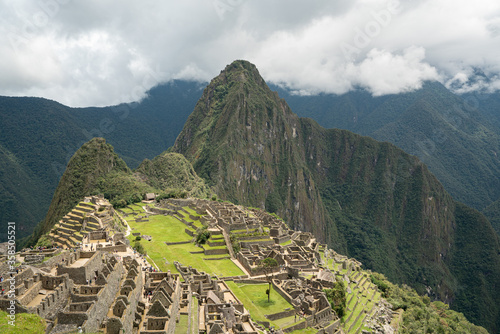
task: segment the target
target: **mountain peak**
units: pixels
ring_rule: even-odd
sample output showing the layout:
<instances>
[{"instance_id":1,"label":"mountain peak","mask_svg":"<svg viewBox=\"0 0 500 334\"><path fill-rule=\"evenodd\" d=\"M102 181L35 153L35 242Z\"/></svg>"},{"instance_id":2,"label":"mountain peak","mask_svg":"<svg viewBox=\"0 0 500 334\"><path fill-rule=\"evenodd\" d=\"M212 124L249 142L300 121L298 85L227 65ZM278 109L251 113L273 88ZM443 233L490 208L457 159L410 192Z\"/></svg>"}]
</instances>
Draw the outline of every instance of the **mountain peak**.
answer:
<instances>
[{"instance_id":1,"label":"mountain peak","mask_svg":"<svg viewBox=\"0 0 500 334\"><path fill-rule=\"evenodd\" d=\"M221 74L230 75L239 75L243 79L255 78L263 80L259 73L259 72L256 66L248 61L244 60L235 60L230 64L225 67L225 69L221 71ZM239 79L235 81L240 81Z\"/></svg>"},{"instance_id":2,"label":"mountain peak","mask_svg":"<svg viewBox=\"0 0 500 334\"><path fill-rule=\"evenodd\" d=\"M268 89L267 85L255 65L245 60L235 60L230 64L225 67L217 77L213 79L209 86L210 87L214 82L217 86L221 83L227 84L232 87L238 83L253 85L259 86L264 89Z\"/></svg>"}]
</instances>

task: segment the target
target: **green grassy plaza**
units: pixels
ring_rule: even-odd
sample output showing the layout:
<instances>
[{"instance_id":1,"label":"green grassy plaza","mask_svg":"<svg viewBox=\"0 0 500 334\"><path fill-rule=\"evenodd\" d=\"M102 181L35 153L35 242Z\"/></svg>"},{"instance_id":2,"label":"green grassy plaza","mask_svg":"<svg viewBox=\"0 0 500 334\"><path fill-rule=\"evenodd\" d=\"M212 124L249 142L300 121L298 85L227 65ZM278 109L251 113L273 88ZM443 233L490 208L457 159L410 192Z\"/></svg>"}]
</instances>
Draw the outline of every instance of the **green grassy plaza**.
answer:
<instances>
[{"instance_id":1,"label":"green grassy plaza","mask_svg":"<svg viewBox=\"0 0 500 334\"><path fill-rule=\"evenodd\" d=\"M173 262L178 261L183 265L190 266L213 275L222 276L237 276L245 274L230 259L214 260L204 260L208 258L219 258L227 256L229 254L221 255L192 254L189 252L199 252L204 250L191 243L192 237L185 233L185 230L190 228L174 217L161 215L149 215L149 221L141 222L136 222L133 214L123 218L125 218L134 233L138 232L142 235L150 235L153 241L141 240L140 242L149 256L162 271L168 271L177 272ZM131 205L130 207L121 210L128 213L134 212L144 213L140 205ZM168 245L164 242L187 242L189 243L176 245ZM133 247L136 237L131 234L128 237ZM204 247L208 249L217 249L226 247L210 247L206 244ZM200 216L191 210L193 216ZM190 221L189 217L185 216L186 221Z\"/></svg>"},{"instance_id":2,"label":"green grassy plaza","mask_svg":"<svg viewBox=\"0 0 500 334\"><path fill-rule=\"evenodd\" d=\"M272 326L279 328L294 324L294 316L291 317L274 321L270 321L264 316L267 314L272 314L281 312L288 308L293 308L293 306L289 303L273 288L271 291L270 302L267 302L268 298L265 292L268 287L268 283L260 284L243 284L235 283L231 281L226 281L227 285L236 296L245 306L255 321L269 321Z\"/></svg>"}]
</instances>

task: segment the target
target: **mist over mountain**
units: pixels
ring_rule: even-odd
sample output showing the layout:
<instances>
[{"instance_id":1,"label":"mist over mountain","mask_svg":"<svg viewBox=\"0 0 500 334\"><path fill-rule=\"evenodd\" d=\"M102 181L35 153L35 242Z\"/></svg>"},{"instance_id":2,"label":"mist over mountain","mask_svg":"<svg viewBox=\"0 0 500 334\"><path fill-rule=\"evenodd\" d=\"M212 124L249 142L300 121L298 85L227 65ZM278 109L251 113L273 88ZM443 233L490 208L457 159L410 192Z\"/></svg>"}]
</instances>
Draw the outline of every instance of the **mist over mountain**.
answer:
<instances>
[{"instance_id":1,"label":"mist over mountain","mask_svg":"<svg viewBox=\"0 0 500 334\"><path fill-rule=\"evenodd\" d=\"M459 96L452 93L438 82L428 82L419 90L410 93L373 97L368 92L360 90L342 95L325 94L317 96L306 96L292 95L286 90L274 86L299 116L313 118L323 127L345 129L383 141L387 141L420 158L453 196L458 200L480 210L500 198L500 113L500 106L498 96L494 94L477 97L473 95Z\"/></svg>"},{"instance_id":2,"label":"mist over mountain","mask_svg":"<svg viewBox=\"0 0 500 334\"><path fill-rule=\"evenodd\" d=\"M21 97L0 97L0 151L2 167L0 171L0 221L16 221L18 228L18 239L31 234L36 224L42 220L48 210L50 202L59 181L71 157L83 144L94 137L104 137L109 141L127 164L133 168L137 167L145 158L152 158L158 155L172 145L199 97L203 86L195 82L174 81L150 90L147 98L137 103L99 108L70 108L54 101L39 98ZM0 241L7 240L3 231L0 235Z\"/></svg>"},{"instance_id":3,"label":"mist over mountain","mask_svg":"<svg viewBox=\"0 0 500 334\"><path fill-rule=\"evenodd\" d=\"M454 309L464 312L470 319L493 330L498 326L498 278L500 268L498 238L488 220L478 212L455 201L422 161L391 144L338 129L324 129L311 119L298 117L278 94L270 90L253 64L239 60L230 65L202 91L199 84L192 82L176 82L156 87L141 103L102 108L69 108L53 101L35 98L1 98L2 127L0 152L4 157L2 171L2 213L7 220L16 219L24 230L22 236L30 233L37 221L42 220L52 197L52 204L46 217L36 230L33 240L47 230L80 195L101 192L117 204L150 191L164 191L165 181L175 173L194 183L181 186L194 190L193 194L208 194L213 191L222 198L241 204L260 207L283 216L294 227L313 232L320 239L336 249L362 261L366 267L385 273L392 280L412 285L420 292L451 303ZM376 136L410 142L413 137L428 145L430 139L441 144L429 159L449 172L445 177L467 183L468 177L457 164L466 164L477 175L468 183L484 190L470 193L471 200L484 204L493 202L496 161L487 154L487 148L496 148L497 133L484 110L459 114L455 106L463 101L438 84L429 84L414 93L374 98L361 91L340 96L288 97L298 105L319 111L324 107L329 111L316 116L332 117L339 124L359 126L358 131L370 131ZM94 141L77 155L82 163L65 165L79 146L92 136L101 136L116 147L116 152L100 141ZM80 157L102 156L97 161L108 162L110 156L117 164L98 175L90 162ZM170 150L184 154L195 169L171 155L159 154L172 145ZM71 179L80 179L89 173L90 183L74 188ZM491 203L485 212L494 223L498 213L497 207ZM170 171L173 165L184 166L181 173ZM61 173L66 170L67 175L55 189ZM444 132L446 138L434 136L436 129ZM125 164L139 168L133 173ZM457 121L455 112L462 117L462 122ZM449 148L457 154L446 154ZM77 197L66 197L67 192Z\"/></svg>"},{"instance_id":4,"label":"mist over mountain","mask_svg":"<svg viewBox=\"0 0 500 334\"><path fill-rule=\"evenodd\" d=\"M499 322L498 308L500 297L497 287L500 283L500 247L498 236L486 218L477 211L455 201L419 159L386 142L380 142L344 130L323 128L310 119L297 117L283 99L269 89L253 64L243 61L235 61L210 82L171 150L186 156L200 176L205 178L219 196L236 203L264 208L285 218L293 227L312 232L331 246L359 259L369 268L382 272L395 281L410 284L422 293L429 292L434 297L451 303L453 307L467 314L475 321L495 331Z\"/></svg>"}]
</instances>

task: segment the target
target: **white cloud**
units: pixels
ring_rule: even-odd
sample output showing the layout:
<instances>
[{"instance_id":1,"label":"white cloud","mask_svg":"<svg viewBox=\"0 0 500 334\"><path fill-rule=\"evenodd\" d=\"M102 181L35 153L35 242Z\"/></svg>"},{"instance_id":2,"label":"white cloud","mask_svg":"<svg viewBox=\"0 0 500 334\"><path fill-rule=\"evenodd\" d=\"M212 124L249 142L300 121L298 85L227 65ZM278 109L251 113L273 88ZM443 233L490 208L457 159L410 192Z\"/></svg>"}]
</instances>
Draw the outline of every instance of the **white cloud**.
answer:
<instances>
[{"instance_id":1,"label":"white cloud","mask_svg":"<svg viewBox=\"0 0 500 334\"><path fill-rule=\"evenodd\" d=\"M438 80L439 76L435 68L424 62L425 52L423 48L411 47L404 50L403 55L394 55L386 51L382 51L375 49L371 50L367 55L366 59L360 64L354 67L354 74L353 81L357 81L359 85L366 88L375 96L412 91L421 88L424 81L431 80Z\"/></svg>"},{"instance_id":2,"label":"white cloud","mask_svg":"<svg viewBox=\"0 0 500 334\"><path fill-rule=\"evenodd\" d=\"M224 66L236 59L247 59L255 63L266 80L282 83L304 94L313 94L321 92L342 93L362 86L376 95L395 93L418 89L424 80L439 80L459 92L477 89L498 89L500 66L500 3L495 0L473 2L462 0L423 0L419 1L351 0L305 2L296 0L278 1L212 0L203 2L192 0L173 2L123 0L119 2L104 0L75 1L69 0L0 0L0 57L0 95L34 95L50 98L72 106L107 105L136 100L144 96L145 91L160 82L176 78L208 80L217 75ZM477 73L483 73L491 79L483 80Z\"/></svg>"}]
</instances>

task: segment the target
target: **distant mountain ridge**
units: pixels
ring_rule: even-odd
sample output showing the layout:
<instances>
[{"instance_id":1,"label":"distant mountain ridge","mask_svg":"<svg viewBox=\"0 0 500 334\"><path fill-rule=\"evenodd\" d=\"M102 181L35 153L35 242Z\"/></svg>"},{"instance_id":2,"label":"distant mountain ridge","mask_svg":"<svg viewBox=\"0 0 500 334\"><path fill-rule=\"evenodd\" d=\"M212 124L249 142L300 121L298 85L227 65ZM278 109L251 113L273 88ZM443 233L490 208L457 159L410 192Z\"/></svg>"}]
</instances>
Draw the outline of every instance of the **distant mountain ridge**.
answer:
<instances>
[{"instance_id":1,"label":"distant mountain ridge","mask_svg":"<svg viewBox=\"0 0 500 334\"><path fill-rule=\"evenodd\" d=\"M51 100L23 97L0 97L0 154L3 158L0 173L0 220L17 222L19 237L29 235L38 221L43 219L53 194L70 158L81 145L95 136L106 138L130 167L137 167L144 158L153 158L174 144L176 138L201 95L204 84L194 82L175 81L150 89L147 98L140 102L102 108L70 108ZM391 142L422 159L454 197L480 210L499 198L497 136L487 123L492 123L500 133L500 94L464 95L462 99L452 94L438 83L428 83L420 90L412 93L374 97L363 91L355 91L337 97L329 95L293 97L286 91L272 85L299 116L311 117L326 127L338 127ZM414 123L424 127L417 131L411 128ZM0 234L0 240L6 240L6 235ZM433 97L428 102L425 96ZM453 124L460 126L455 130Z\"/></svg>"},{"instance_id":2,"label":"distant mountain ridge","mask_svg":"<svg viewBox=\"0 0 500 334\"><path fill-rule=\"evenodd\" d=\"M71 157L84 143L95 137L104 137L112 144L123 159L132 167L136 167L146 158L152 158L160 154L173 144L177 136L201 94L201 84L194 82L174 81L152 89L148 93L148 97L138 103L99 108L71 108L47 99L27 97L0 97L0 222L15 221L18 228L17 238L25 237L32 233L37 223L43 219L49 207L51 199ZM5 241L7 236L0 232L0 241Z\"/></svg>"},{"instance_id":3,"label":"distant mountain ridge","mask_svg":"<svg viewBox=\"0 0 500 334\"><path fill-rule=\"evenodd\" d=\"M499 323L500 285L500 247L498 237L485 217L478 212L454 201L422 162L389 143L381 143L345 130L325 129L312 120L296 117L284 100L270 90L253 64L243 61L235 61L210 82L178 137L171 151L182 153L193 165L198 174L207 180L220 197L249 206L258 206L282 216L293 226L312 232L331 246L360 260L368 267L384 273L393 281L409 283L422 293L430 288L435 297L448 301L457 309L466 313L479 323L496 332ZM461 267L462 263L468 263L467 269ZM483 278L476 281L476 275Z\"/></svg>"},{"instance_id":4,"label":"distant mountain ridge","mask_svg":"<svg viewBox=\"0 0 500 334\"><path fill-rule=\"evenodd\" d=\"M145 193L155 193L159 195L178 194L183 193L187 196L196 196L202 198L211 197L211 191L202 179L197 176L189 162L182 155L174 153L163 153L151 161L146 159L135 171L130 170L126 164L115 152L112 146L105 139L96 137L81 146L71 158L54 194L48 211L44 219L39 223L30 239L29 243L34 244L39 237L47 232L69 211L86 196L102 194L117 208L141 201Z\"/></svg>"},{"instance_id":5,"label":"distant mountain ridge","mask_svg":"<svg viewBox=\"0 0 500 334\"><path fill-rule=\"evenodd\" d=\"M339 96L328 94L316 96L302 96L292 95L286 90L273 86L299 116L313 118L323 127L345 129L383 141L389 141L409 153L417 156L428 165L431 170L455 198L477 209L481 210L500 198L500 127L493 116L495 106L500 105L494 95L473 99L469 96L460 97L452 93L438 82L426 82L422 89L410 93L372 97L367 91L354 91ZM500 109L496 109L498 120L500 120ZM490 107L483 110L478 107Z\"/></svg>"}]
</instances>

